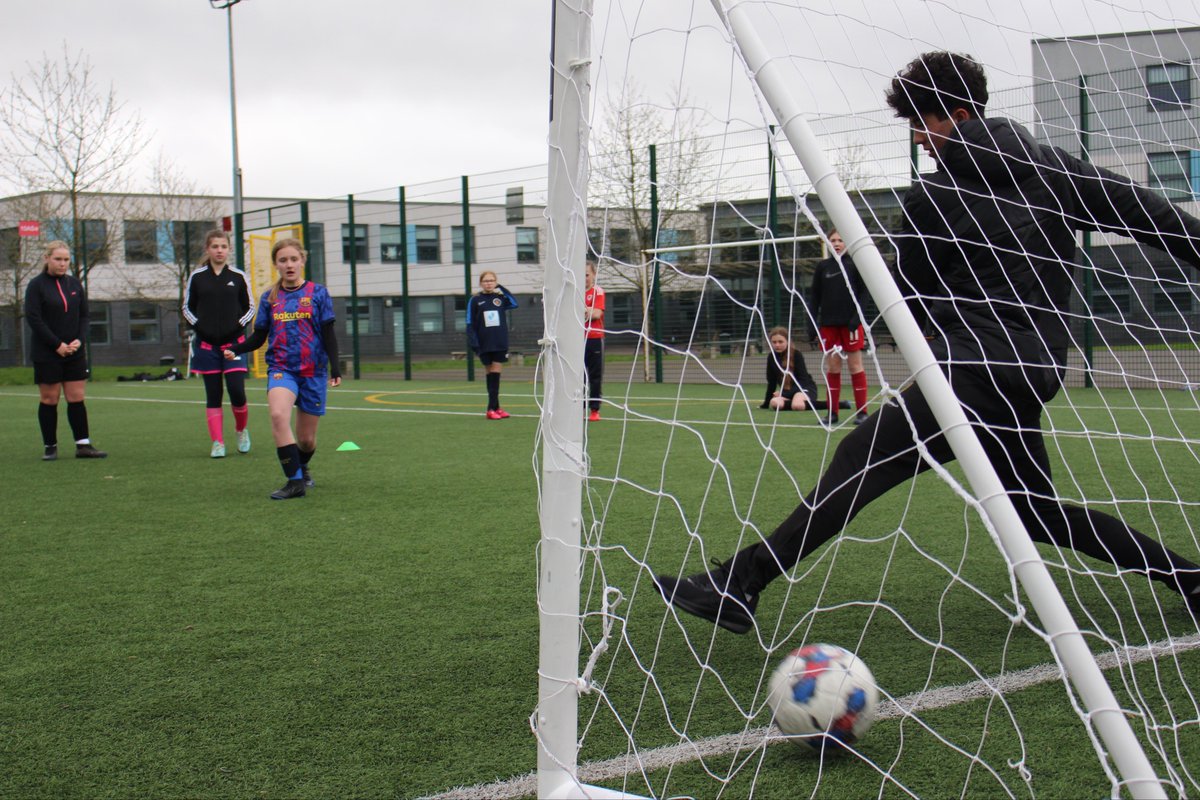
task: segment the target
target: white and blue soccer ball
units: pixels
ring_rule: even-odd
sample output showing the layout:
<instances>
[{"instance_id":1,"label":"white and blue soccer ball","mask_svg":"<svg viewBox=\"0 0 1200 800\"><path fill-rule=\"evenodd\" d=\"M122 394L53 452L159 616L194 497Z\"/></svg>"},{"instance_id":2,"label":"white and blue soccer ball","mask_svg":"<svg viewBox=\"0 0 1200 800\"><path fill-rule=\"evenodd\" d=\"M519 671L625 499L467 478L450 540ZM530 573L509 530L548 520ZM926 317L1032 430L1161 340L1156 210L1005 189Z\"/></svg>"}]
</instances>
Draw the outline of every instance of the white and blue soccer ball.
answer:
<instances>
[{"instance_id":1,"label":"white and blue soccer ball","mask_svg":"<svg viewBox=\"0 0 1200 800\"><path fill-rule=\"evenodd\" d=\"M774 713L774 721L781 731L795 741L820 751L827 747L844 747L861 740L874 722L878 703L878 690L872 673L863 661L842 647L826 644L812 644L795 649L778 665L769 682L768 704Z\"/></svg>"}]
</instances>

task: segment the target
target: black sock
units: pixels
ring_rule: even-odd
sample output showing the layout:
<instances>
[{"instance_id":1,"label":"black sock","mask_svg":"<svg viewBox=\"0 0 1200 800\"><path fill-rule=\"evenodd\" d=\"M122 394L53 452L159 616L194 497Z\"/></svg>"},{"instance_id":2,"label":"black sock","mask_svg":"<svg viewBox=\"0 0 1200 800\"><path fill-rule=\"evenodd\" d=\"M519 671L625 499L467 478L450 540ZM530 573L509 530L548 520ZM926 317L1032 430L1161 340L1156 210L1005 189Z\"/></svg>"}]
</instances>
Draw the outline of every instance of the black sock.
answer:
<instances>
[{"instance_id":1,"label":"black sock","mask_svg":"<svg viewBox=\"0 0 1200 800\"><path fill-rule=\"evenodd\" d=\"M297 445L299 457L299 462L301 466L307 466L307 465L315 453L315 447L311 450L307 451L298 447Z\"/></svg>"},{"instance_id":2,"label":"black sock","mask_svg":"<svg viewBox=\"0 0 1200 800\"><path fill-rule=\"evenodd\" d=\"M87 414L84 401L68 402L67 407L67 418L76 442L88 439L89 435Z\"/></svg>"},{"instance_id":3,"label":"black sock","mask_svg":"<svg viewBox=\"0 0 1200 800\"><path fill-rule=\"evenodd\" d=\"M488 396L488 406L489 410L500 409L499 397L500 373L490 372L486 374L486 381Z\"/></svg>"},{"instance_id":4,"label":"black sock","mask_svg":"<svg viewBox=\"0 0 1200 800\"><path fill-rule=\"evenodd\" d=\"M57 430L57 404L52 405L43 403L39 403L38 412L38 420L45 446L53 446L57 444L56 430Z\"/></svg>"},{"instance_id":5,"label":"black sock","mask_svg":"<svg viewBox=\"0 0 1200 800\"><path fill-rule=\"evenodd\" d=\"M299 449L295 443L281 447L277 447L277 455L286 478L289 480L296 480L302 477L300 465L301 463Z\"/></svg>"}]
</instances>

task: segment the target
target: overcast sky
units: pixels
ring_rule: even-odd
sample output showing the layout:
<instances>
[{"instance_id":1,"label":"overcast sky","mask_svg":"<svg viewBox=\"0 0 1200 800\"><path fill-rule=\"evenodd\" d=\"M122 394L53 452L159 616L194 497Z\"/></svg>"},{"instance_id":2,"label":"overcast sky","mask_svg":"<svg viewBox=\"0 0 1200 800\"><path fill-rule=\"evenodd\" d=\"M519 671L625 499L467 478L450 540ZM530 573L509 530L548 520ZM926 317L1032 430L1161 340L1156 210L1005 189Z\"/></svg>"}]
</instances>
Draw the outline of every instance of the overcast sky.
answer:
<instances>
[{"instance_id":1,"label":"overcast sky","mask_svg":"<svg viewBox=\"0 0 1200 800\"><path fill-rule=\"evenodd\" d=\"M328 197L545 163L551 0L244 0L233 9L240 154L247 196ZM1049 37L1200 24L1196 0L1141 0L1119 3L1080 0L805 0L804 11L786 11L786 0L761 16L764 40L813 73L796 81L801 99L840 112L878 108L885 79L920 50L941 47L970 51L987 64L996 88L1018 85L1029 69L1030 32ZM5 79L63 48L88 54L98 79L111 84L154 134L150 154L163 153L203 189L227 195L232 185L226 12L212 9L206 0L38 0L7 3L0 37ZM670 86L681 82L690 99L707 110L714 125L731 115L753 123L757 110L726 44L709 0L594 0L597 99L632 72L649 95L665 105Z\"/></svg>"}]
</instances>

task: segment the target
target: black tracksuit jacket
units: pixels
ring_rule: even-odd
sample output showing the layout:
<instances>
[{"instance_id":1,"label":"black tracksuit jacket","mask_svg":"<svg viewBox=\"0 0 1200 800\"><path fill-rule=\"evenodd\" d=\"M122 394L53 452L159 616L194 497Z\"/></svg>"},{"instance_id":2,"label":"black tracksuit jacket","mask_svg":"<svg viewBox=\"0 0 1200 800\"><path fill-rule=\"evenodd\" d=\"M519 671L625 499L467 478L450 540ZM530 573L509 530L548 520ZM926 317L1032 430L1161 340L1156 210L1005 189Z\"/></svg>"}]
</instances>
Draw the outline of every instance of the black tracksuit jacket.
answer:
<instances>
[{"instance_id":1,"label":"black tracksuit jacket","mask_svg":"<svg viewBox=\"0 0 1200 800\"><path fill-rule=\"evenodd\" d=\"M59 356L56 351L60 344L69 343L75 340L86 341L89 323L87 301L81 281L70 272L60 277L54 277L44 270L28 282L26 289L24 310L26 321L33 334L30 349L32 362L56 362L85 358L85 350L81 348L65 359Z\"/></svg>"},{"instance_id":2,"label":"black tracksuit jacket","mask_svg":"<svg viewBox=\"0 0 1200 800\"><path fill-rule=\"evenodd\" d=\"M246 325L254 318L256 307L252 300L247 276L240 270L226 265L219 275L206 265L192 272L186 285L182 312L186 321L200 340L216 347L232 343L244 334Z\"/></svg>"},{"instance_id":3,"label":"black tracksuit jacket","mask_svg":"<svg viewBox=\"0 0 1200 800\"><path fill-rule=\"evenodd\" d=\"M841 266L833 256L820 262L815 266L810 293L810 308L817 326L843 326L856 329L861 323L856 300L864 297L864 284L852 259L848 256L843 256ZM817 332L810 318L809 325L809 334L815 336ZM844 265L846 276L841 273Z\"/></svg>"}]
</instances>

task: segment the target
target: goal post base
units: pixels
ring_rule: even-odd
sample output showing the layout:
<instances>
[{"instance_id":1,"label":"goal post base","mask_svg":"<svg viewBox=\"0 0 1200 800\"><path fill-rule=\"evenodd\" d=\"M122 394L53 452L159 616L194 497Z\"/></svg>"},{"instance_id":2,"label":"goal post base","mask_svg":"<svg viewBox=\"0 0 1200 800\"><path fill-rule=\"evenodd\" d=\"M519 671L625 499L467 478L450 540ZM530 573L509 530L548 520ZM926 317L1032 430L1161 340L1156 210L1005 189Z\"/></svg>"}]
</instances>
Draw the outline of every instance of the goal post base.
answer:
<instances>
[{"instance_id":1,"label":"goal post base","mask_svg":"<svg viewBox=\"0 0 1200 800\"><path fill-rule=\"evenodd\" d=\"M632 794L616 790L584 784L569 777L564 777L561 783L547 791L539 791L539 797L549 800L648 800L642 795Z\"/></svg>"}]
</instances>

